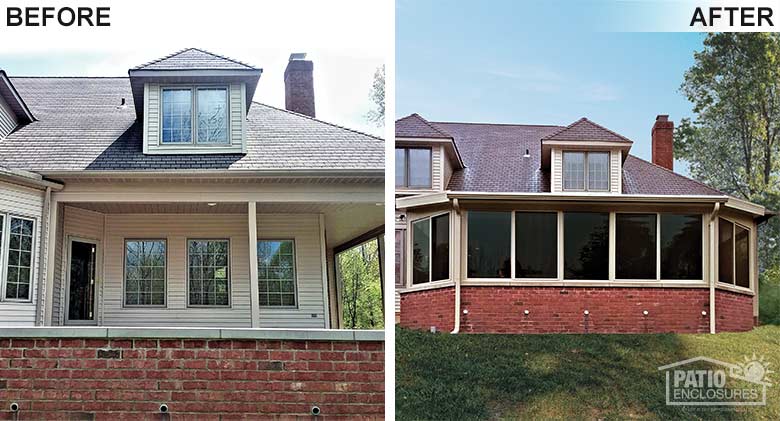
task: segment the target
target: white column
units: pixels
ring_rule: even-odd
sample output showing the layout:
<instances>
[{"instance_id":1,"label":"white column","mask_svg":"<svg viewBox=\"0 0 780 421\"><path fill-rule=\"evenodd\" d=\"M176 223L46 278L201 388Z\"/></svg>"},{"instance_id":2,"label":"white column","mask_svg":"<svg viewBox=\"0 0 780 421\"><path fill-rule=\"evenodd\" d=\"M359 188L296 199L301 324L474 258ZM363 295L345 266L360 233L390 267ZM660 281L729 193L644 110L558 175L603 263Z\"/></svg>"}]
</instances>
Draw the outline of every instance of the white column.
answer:
<instances>
[{"instance_id":1,"label":"white column","mask_svg":"<svg viewBox=\"0 0 780 421\"><path fill-rule=\"evenodd\" d=\"M250 265L249 270L251 313L251 328L258 328L260 319L259 293L258 278L257 243L257 221L256 202L248 202L248 220L249 254Z\"/></svg>"},{"instance_id":2,"label":"white column","mask_svg":"<svg viewBox=\"0 0 780 421\"><path fill-rule=\"evenodd\" d=\"M329 294L328 281L328 275L327 252L326 240L325 223L325 214L319 214L320 243L321 247L322 271L323 306L323 314L325 322L325 329L331 329L330 316ZM335 260L335 253L334 258Z\"/></svg>"},{"instance_id":3,"label":"white column","mask_svg":"<svg viewBox=\"0 0 780 421\"><path fill-rule=\"evenodd\" d=\"M56 250L59 245L56 237L58 229L58 211L59 205L56 199L52 198L49 205L50 207L48 225L48 238L46 242L46 248L40 252L46 254L46 278L44 282L46 295L44 305L44 326L51 326L53 321L53 301L54 285Z\"/></svg>"}]
</instances>

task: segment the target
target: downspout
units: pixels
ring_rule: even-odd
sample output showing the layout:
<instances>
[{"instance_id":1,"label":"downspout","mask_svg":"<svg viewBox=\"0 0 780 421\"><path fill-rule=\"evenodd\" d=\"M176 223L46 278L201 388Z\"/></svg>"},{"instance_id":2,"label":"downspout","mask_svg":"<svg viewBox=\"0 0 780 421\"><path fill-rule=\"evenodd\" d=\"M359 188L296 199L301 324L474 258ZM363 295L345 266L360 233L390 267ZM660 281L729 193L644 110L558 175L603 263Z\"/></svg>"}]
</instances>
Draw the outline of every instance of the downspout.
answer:
<instances>
[{"instance_id":1,"label":"downspout","mask_svg":"<svg viewBox=\"0 0 780 421\"><path fill-rule=\"evenodd\" d=\"M716 227L714 224L718 217L720 209L720 202L715 202L713 210L710 220L710 253L709 266L710 278L709 299L710 333L712 334L716 333L715 296L715 286L716 278L714 269L716 264L715 261L716 257L715 248L716 241L715 236L717 233Z\"/></svg>"},{"instance_id":2,"label":"downspout","mask_svg":"<svg viewBox=\"0 0 780 421\"><path fill-rule=\"evenodd\" d=\"M45 190L43 209L43 215L41 219L41 244L39 253L38 274L38 286L36 312L36 325L40 326L44 325L45 312L44 308L46 292L46 278L45 273L48 257L48 230L48 226L51 210L51 196L52 188L48 185Z\"/></svg>"},{"instance_id":3,"label":"downspout","mask_svg":"<svg viewBox=\"0 0 780 421\"><path fill-rule=\"evenodd\" d=\"M450 334L458 334L460 329L460 309L461 305L460 301L461 277L460 268L452 272L455 274L455 284L454 327ZM460 225L461 210L460 208L458 199L455 197L452 201L453 208L458 216L457 220ZM457 247L455 248L455 252L459 257L461 246L460 235L458 235ZM460 266L460 259L451 259L452 262L456 262ZM460 226L459 224L456 231L460 234ZM451 256L453 252L453 247L450 250Z\"/></svg>"}]
</instances>

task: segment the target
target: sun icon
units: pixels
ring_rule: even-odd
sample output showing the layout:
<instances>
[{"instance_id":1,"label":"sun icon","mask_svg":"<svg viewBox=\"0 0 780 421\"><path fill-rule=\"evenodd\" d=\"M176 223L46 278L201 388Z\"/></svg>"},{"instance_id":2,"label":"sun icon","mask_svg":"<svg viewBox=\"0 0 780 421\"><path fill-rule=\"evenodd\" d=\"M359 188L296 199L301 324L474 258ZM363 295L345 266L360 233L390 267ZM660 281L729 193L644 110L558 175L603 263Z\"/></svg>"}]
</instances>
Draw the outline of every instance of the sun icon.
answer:
<instances>
[{"instance_id":1,"label":"sun icon","mask_svg":"<svg viewBox=\"0 0 780 421\"><path fill-rule=\"evenodd\" d=\"M765 361L763 356L759 358L754 353L751 359L745 355L744 359L745 363L739 364L745 379L754 382L772 383L768 377L769 374L775 371L767 369L771 363Z\"/></svg>"}]
</instances>

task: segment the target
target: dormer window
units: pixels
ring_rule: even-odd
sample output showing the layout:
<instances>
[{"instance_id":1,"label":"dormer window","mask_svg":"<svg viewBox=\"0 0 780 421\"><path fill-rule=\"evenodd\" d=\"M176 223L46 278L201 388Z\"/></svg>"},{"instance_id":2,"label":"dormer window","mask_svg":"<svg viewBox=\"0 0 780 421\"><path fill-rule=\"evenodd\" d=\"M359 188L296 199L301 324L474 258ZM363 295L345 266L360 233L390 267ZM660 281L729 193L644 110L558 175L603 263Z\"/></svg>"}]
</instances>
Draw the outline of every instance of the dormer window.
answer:
<instances>
[{"instance_id":1,"label":"dormer window","mask_svg":"<svg viewBox=\"0 0 780 421\"><path fill-rule=\"evenodd\" d=\"M185 144L198 144L229 144L228 129L228 108L229 110L227 87L163 87L162 92L162 112L161 143L166 145ZM197 118L193 120L193 110L197 110Z\"/></svg>"},{"instance_id":2,"label":"dormer window","mask_svg":"<svg viewBox=\"0 0 780 421\"><path fill-rule=\"evenodd\" d=\"M396 148L396 187L411 189L428 189L432 188L432 173L431 148Z\"/></svg>"},{"instance_id":3,"label":"dormer window","mask_svg":"<svg viewBox=\"0 0 780 421\"><path fill-rule=\"evenodd\" d=\"M563 191L610 191L610 186L609 182L610 176L610 152L603 152L563 151Z\"/></svg>"}]
</instances>

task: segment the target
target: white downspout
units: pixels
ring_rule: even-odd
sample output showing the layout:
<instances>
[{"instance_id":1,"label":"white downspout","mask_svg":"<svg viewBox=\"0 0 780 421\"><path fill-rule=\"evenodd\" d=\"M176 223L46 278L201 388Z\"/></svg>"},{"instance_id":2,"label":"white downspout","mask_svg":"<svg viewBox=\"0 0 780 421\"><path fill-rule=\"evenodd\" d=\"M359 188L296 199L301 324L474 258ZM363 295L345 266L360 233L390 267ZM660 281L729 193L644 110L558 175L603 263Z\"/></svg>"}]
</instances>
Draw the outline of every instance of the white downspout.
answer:
<instances>
[{"instance_id":1,"label":"white downspout","mask_svg":"<svg viewBox=\"0 0 780 421\"><path fill-rule=\"evenodd\" d=\"M45 313L44 308L46 292L46 279L45 268L48 263L48 245L49 247L48 237L49 219L51 211L51 196L52 188L47 186L45 190L43 209L43 214L41 220L41 243L39 252L38 275L37 280L38 284L36 312L36 326L41 326L45 324Z\"/></svg>"},{"instance_id":2,"label":"white downspout","mask_svg":"<svg viewBox=\"0 0 780 421\"><path fill-rule=\"evenodd\" d=\"M720 203L716 201L710 220L710 231L709 235L710 239L710 245L709 249L710 253L709 266L710 278L709 299L710 333L712 334L716 333L715 294L716 272L715 270L717 257L715 252L716 238L717 231L715 221L717 220L720 208Z\"/></svg>"},{"instance_id":3,"label":"white downspout","mask_svg":"<svg viewBox=\"0 0 780 421\"><path fill-rule=\"evenodd\" d=\"M450 247L450 262L457 262L457 269L455 263L452 266L454 270L453 272L455 284L454 327L450 334L458 334L460 329L460 310L461 306L460 301L461 278L460 267L460 259L454 259L455 256L459 257L461 248L461 236L457 235L456 248ZM457 228L452 231L453 233L457 232L460 234L460 218L461 212L458 200L456 197L452 202L453 208L458 216L457 221ZM453 223L453 228L456 226Z\"/></svg>"}]
</instances>

